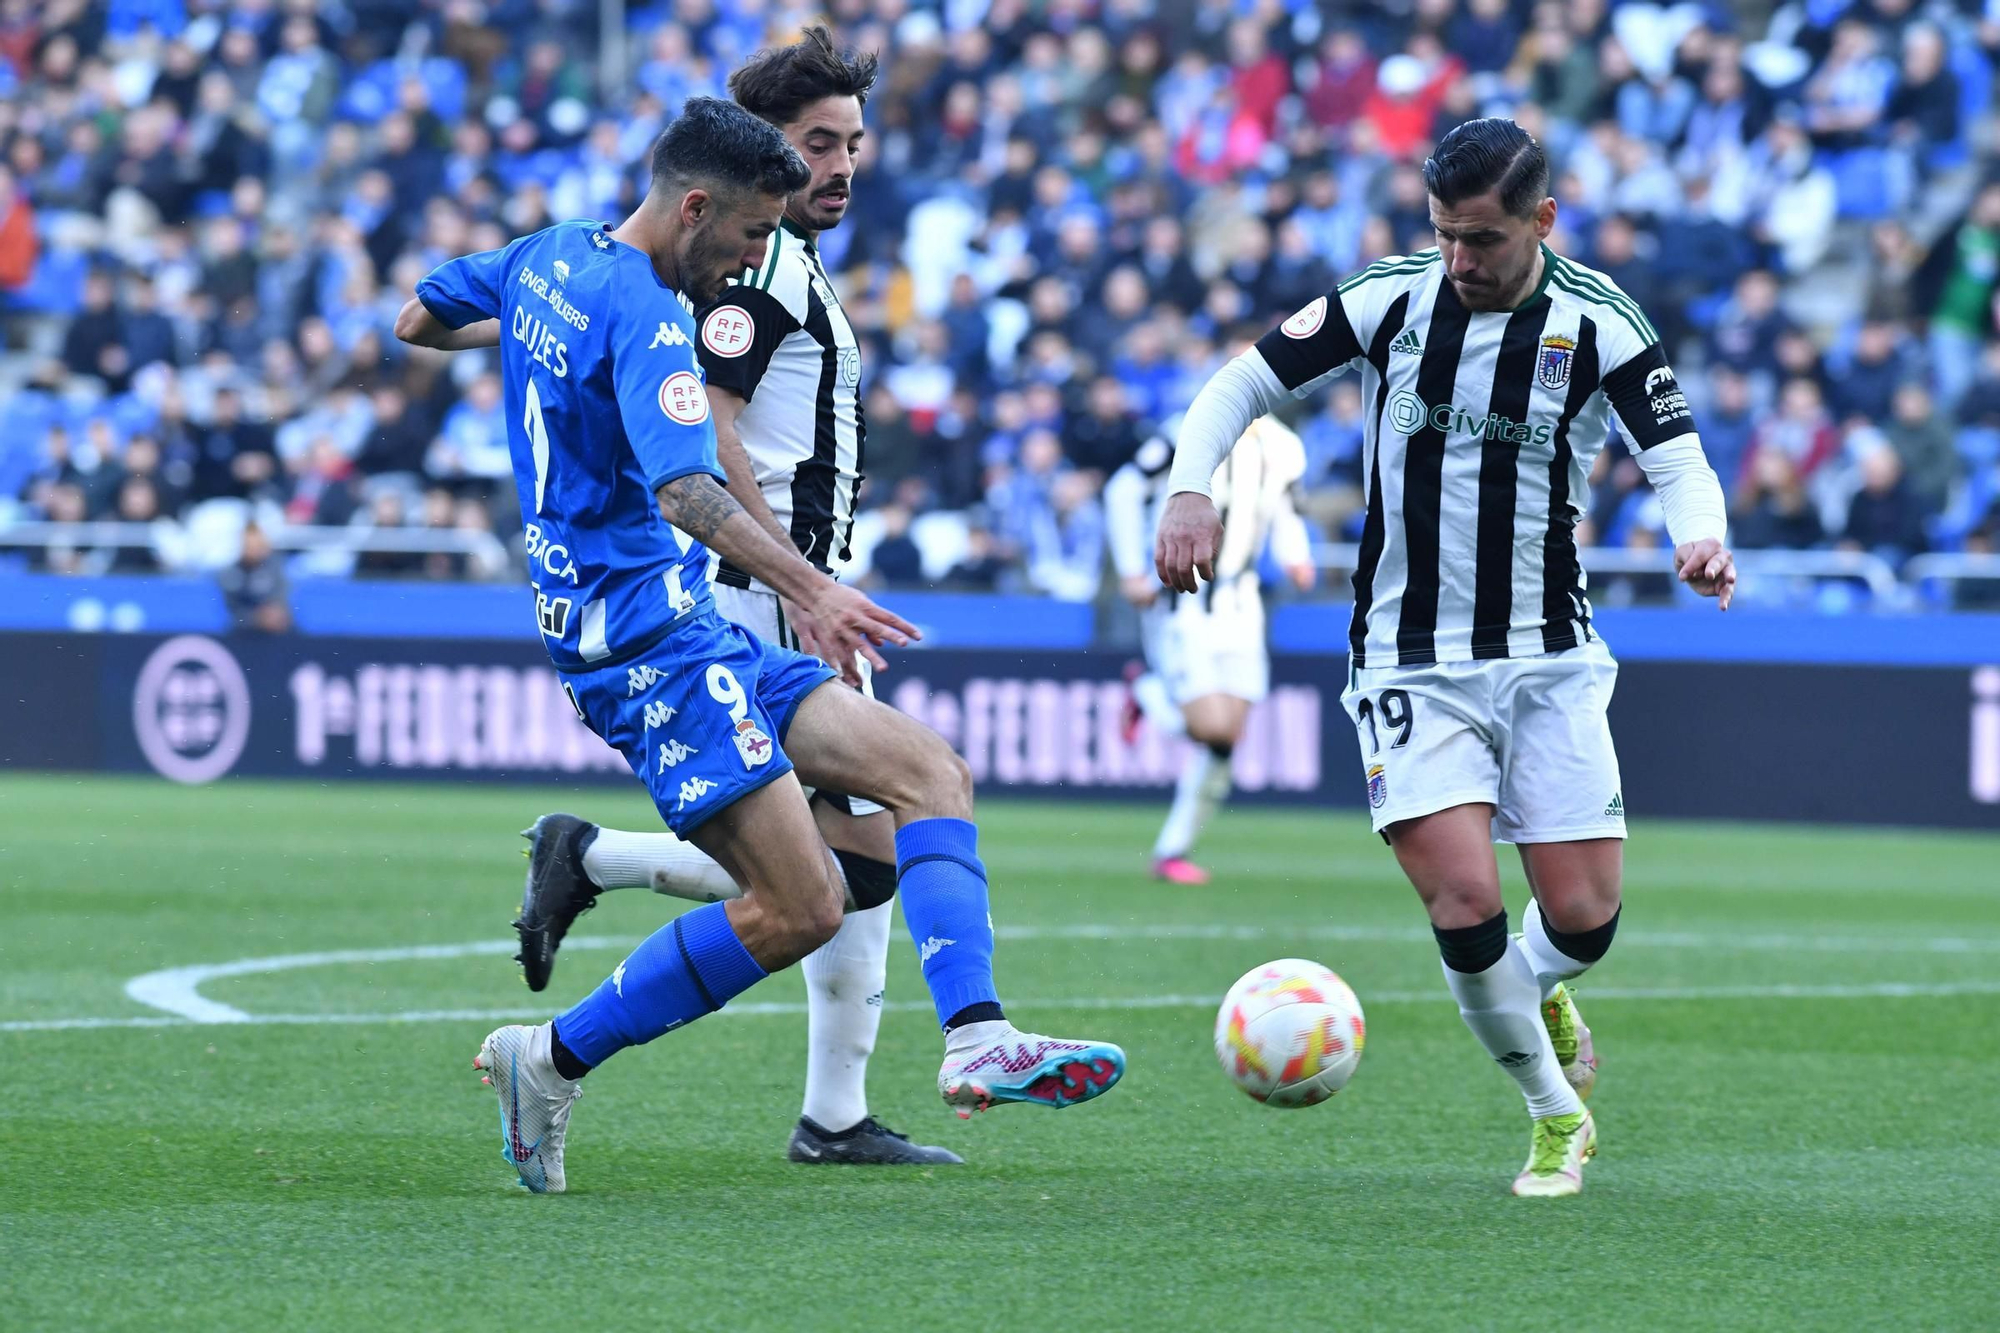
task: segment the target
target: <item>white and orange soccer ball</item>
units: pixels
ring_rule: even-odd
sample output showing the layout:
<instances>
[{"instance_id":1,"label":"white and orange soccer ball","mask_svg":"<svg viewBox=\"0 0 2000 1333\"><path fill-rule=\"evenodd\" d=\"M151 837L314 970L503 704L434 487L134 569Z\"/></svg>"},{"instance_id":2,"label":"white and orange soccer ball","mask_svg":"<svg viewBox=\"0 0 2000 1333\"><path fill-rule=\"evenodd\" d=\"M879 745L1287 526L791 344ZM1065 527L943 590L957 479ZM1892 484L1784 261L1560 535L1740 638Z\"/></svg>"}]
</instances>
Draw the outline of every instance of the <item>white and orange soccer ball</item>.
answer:
<instances>
[{"instance_id":1,"label":"white and orange soccer ball","mask_svg":"<svg viewBox=\"0 0 2000 1333\"><path fill-rule=\"evenodd\" d=\"M1248 1096L1269 1106L1289 1108L1313 1105L1327 1100L1347 1084L1359 1062L1365 1041L1365 1022L1361 1005L1351 988L1333 971L1306 959L1280 959L1249 971L1230 989L1221 1006L1215 1025L1215 1050L1224 1071Z\"/></svg>"}]
</instances>

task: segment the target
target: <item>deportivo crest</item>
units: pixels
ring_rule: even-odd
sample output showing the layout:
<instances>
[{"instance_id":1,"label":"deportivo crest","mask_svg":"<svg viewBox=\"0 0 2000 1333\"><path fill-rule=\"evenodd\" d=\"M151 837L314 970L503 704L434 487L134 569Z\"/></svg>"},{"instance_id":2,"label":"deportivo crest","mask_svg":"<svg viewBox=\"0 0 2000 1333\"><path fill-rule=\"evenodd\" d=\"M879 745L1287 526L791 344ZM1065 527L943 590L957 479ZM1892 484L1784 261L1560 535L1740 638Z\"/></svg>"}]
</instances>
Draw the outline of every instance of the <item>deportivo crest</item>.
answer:
<instances>
[{"instance_id":1,"label":"deportivo crest","mask_svg":"<svg viewBox=\"0 0 2000 1333\"><path fill-rule=\"evenodd\" d=\"M745 718L737 723L733 740L747 768L756 768L769 762L774 750L770 737L758 727L753 719Z\"/></svg>"},{"instance_id":2,"label":"deportivo crest","mask_svg":"<svg viewBox=\"0 0 2000 1333\"><path fill-rule=\"evenodd\" d=\"M1541 339L1540 354L1537 363L1537 381L1542 387L1552 390L1563 389L1570 382L1577 340L1561 334L1551 334Z\"/></svg>"}]
</instances>

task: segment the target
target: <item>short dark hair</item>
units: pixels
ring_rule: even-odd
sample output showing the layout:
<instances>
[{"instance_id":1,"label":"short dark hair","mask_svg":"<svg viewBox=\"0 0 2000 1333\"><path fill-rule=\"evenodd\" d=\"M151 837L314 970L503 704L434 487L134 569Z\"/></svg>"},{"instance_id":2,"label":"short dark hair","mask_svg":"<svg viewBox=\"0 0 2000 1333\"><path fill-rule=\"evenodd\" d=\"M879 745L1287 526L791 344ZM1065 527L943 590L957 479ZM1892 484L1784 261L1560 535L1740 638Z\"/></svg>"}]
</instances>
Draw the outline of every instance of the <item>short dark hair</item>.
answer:
<instances>
[{"instance_id":1,"label":"short dark hair","mask_svg":"<svg viewBox=\"0 0 2000 1333\"><path fill-rule=\"evenodd\" d=\"M1449 131L1422 165L1427 192L1447 206L1497 188L1503 210L1512 217L1530 217L1549 193L1550 167L1542 146L1513 120L1497 117L1470 120Z\"/></svg>"},{"instance_id":2,"label":"short dark hair","mask_svg":"<svg viewBox=\"0 0 2000 1333\"><path fill-rule=\"evenodd\" d=\"M759 51L731 75L727 86L737 104L775 125L784 126L795 121L805 107L824 98L852 96L864 106L878 75L878 55L837 48L829 28L817 24L806 27L798 43Z\"/></svg>"},{"instance_id":3,"label":"short dark hair","mask_svg":"<svg viewBox=\"0 0 2000 1333\"><path fill-rule=\"evenodd\" d=\"M721 186L784 197L807 186L812 173L781 133L771 124L727 100L700 96L688 99L679 115L660 136L652 153L652 179L655 190L665 187Z\"/></svg>"}]
</instances>

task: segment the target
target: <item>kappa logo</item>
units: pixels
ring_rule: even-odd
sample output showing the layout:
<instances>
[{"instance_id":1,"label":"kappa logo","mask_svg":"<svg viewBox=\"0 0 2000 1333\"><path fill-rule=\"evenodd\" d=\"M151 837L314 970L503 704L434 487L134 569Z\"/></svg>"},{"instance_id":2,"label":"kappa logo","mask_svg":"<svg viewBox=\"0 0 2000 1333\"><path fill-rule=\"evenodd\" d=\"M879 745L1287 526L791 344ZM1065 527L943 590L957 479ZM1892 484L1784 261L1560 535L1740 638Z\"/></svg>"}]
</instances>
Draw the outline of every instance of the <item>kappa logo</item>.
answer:
<instances>
[{"instance_id":1,"label":"kappa logo","mask_svg":"<svg viewBox=\"0 0 2000 1333\"><path fill-rule=\"evenodd\" d=\"M1414 326L1406 329L1393 340L1389 349L1392 354L1421 355L1423 348L1418 334Z\"/></svg>"},{"instance_id":2,"label":"kappa logo","mask_svg":"<svg viewBox=\"0 0 2000 1333\"><path fill-rule=\"evenodd\" d=\"M650 689L667 673L647 665L639 665L628 668L628 698L642 691Z\"/></svg>"},{"instance_id":3,"label":"kappa logo","mask_svg":"<svg viewBox=\"0 0 2000 1333\"><path fill-rule=\"evenodd\" d=\"M678 739L670 739L659 746L657 775L675 767L689 757L699 753L697 749L686 745Z\"/></svg>"},{"instance_id":4,"label":"kappa logo","mask_svg":"<svg viewBox=\"0 0 2000 1333\"><path fill-rule=\"evenodd\" d=\"M661 320L648 350L656 349L662 347L691 346L691 342L680 326Z\"/></svg>"},{"instance_id":5,"label":"kappa logo","mask_svg":"<svg viewBox=\"0 0 2000 1333\"><path fill-rule=\"evenodd\" d=\"M945 948L955 945L958 941L949 938L941 939L935 936L930 936L920 947L920 965L926 964Z\"/></svg>"},{"instance_id":6,"label":"kappa logo","mask_svg":"<svg viewBox=\"0 0 2000 1333\"><path fill-rule=\"evenodd\" d=\"M616 993L623 998L622 983L626 968L626 961L621 961L614 970L612 979Z\"/></svg>"},{"instance_id":7,"label":"kappa logo","mask_svg":"<svg viewBox=\"0 0 2000 1333\"><path fill-rule=\"evenodd\" d=\"M661 702L654 702L644 705L644 725L649 730L656 729L665 725L675 717L678 711L674 706Z\"/></svg>"},{"instance_id":8,"label":"kappa logo","mask_svg":"<svg viewBox=\"0 0 2000 1333\"><path fill-rule=\"evenodd\" d=\"M691 804L697 803L714 788L714 782L698 777L692 777L682 782L679 791L679 803L676 808L677 812L685 809Z\"/></svg>"}]
</instances>

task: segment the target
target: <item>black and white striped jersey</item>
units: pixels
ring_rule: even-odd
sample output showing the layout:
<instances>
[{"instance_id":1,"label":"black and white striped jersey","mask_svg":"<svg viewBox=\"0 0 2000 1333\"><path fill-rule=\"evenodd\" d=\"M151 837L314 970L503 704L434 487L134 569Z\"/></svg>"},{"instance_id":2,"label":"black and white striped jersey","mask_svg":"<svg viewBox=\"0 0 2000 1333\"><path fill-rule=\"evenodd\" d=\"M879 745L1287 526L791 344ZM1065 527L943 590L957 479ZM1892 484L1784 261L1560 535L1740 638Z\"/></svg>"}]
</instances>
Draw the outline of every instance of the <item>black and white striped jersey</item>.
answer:
<instances>
[{"instance_id":1,"label":"black and white striped jersey","mask_svg":"<svg viewBox=\"0 0 2000 1333\"><path fill-rule=\"evenodd\" d=\"M1215 578L1188 599L1217 615L1262 615L1258 564L1267 542L1272 542L1282 565L1310 561L1310 541L1295 507L1294 496L1307 464L1301 438L1281 422L1267 415L1251 423L1216 470L1212 482L1212 498L1224 525L1223 540L1214 558ZM1105 503L1114 563L1122 577L1152 574L1152 543L1168 494L1173 448L1164 435L1149 439L1105 486Z\"/></svg>"},{"instance_id":2,"label":"black and white striped jersey","mask_svg":"<svg viewBox=\"0 0 2000 1333\"><path fill-rule=\"evenodd\" d=\"M1260 340L1256 349L1284 388L1301 397L1334 373L1359 366L1363 377L1366 510L1354 587L1350 645L1357 668L1525 656L1573 647L1592 638L1585 579L1572 532L1586 508L1588 475L1615 425L1635 453L1683 439L1695 445L1693 420L1654 330L1638 307L1603 275L1561 258L1545 246L1542 285L1513 311L1468 312L1445 279L1437 250L1379 261L1308 305Z\"/></svg>"},{"instance_id":3,"label":"black and white striped jersey","mask_svg":"<svg viewBox=\"0 0 2000 1333\"><path fill-rule=\"evenodd\" d=\"M736 424L764 498L803 555L822 570L846 558L862 471L865 430L860 399L860 354L857 340L813 243L787 223L771 236L765 262L730 286L701 316L699 355L709 385L729 390L746 400ZM761 586L725 560L718 566L716 581L735 587Z\"/></svg>"}]
</instances>

